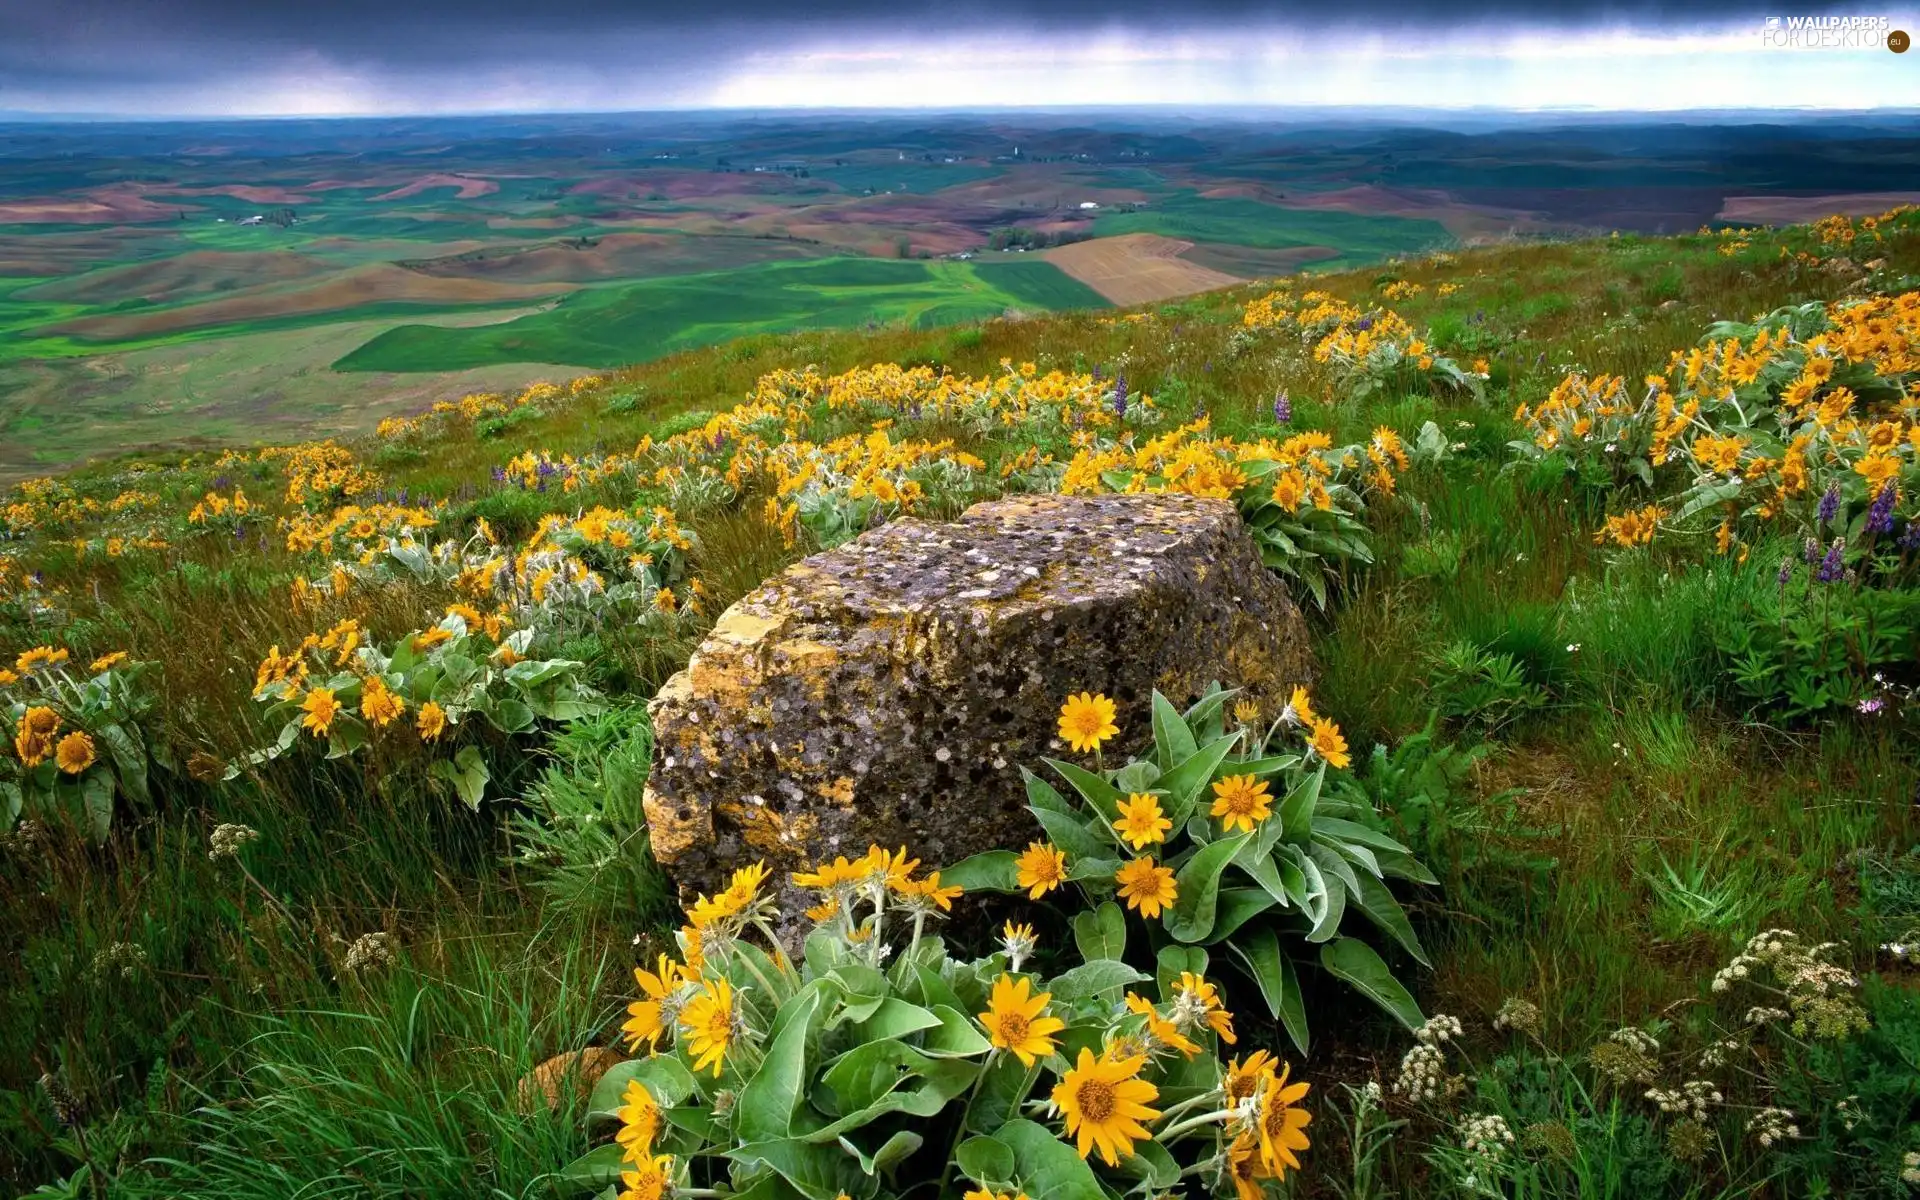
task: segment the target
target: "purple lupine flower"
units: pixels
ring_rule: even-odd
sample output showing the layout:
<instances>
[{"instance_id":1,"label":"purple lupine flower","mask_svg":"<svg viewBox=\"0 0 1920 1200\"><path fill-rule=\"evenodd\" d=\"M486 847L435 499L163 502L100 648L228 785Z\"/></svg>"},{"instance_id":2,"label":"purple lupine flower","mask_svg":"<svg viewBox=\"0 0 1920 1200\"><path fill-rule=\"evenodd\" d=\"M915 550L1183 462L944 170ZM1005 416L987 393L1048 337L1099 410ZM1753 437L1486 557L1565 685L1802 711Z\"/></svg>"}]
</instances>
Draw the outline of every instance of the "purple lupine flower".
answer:
<instances>
[{"instance_id":1,"label":"purple lupine flower","mask_svg":"<svg viewBox=\"0 0 1920 1200\"><path fill-rule=\"evenodd\" d=\"M496 465L491 470L491 477L493 481L497 483L504 482L506 478L506 474L504 468Z\"/></svg>"},{"instance_id":2,"label":"purple lupine flower","mask_svg":"<svg viewBox=\"0 0 1920 1200\"><path fill-rule=\"evenodd\" d=\"M1103 370L1100 365L1096 365L1091 368L1090 375L1092 382L1099 383L1103 377Z\"/></svg>"},{"instance_id":3,"label":"purple lupine flower","mask_svg":"<svg viewBox=\"0 0 1920 1200\"><path fill-rule=\"evenodd\" d=\"M230 486L231 481L229 476L223 474L218 476L212 481L211 486L212 490L219 491L225 490Z\"/></svg>"},{"instance_id":4,"label":"purple lupine flower","mask_svg":"<svg viewBox=\"0 0 1920 1200\"><path fill-rule=\"evenodd\" d=\"M1361 318L1357 323L1355 327L1357 331L1364 332L1370 330L1373 324L1373 320L1370 316Z\"/></svg>"},{"instance_id":5,"label":"purple lupine flower","mask_svg":"<svg viewBox=\"0 0 1920 1200\"><path fill-rule=\"evenodd\" d=\"M1783 589L1790 581L1793 573L1792 561L1790 557L1782 560L1777 576L1777 585Z\"/></svg>"},{"instance_id":6,"label":"purple lupine flower","mask_svg":"<svg viewBox=\"0 0 1920 1200\"><path fill-rule=\"evenodd\" d=\"M1820 500L1817 511L1817 519L1820 526L1825 526L1833 522L1839 511L1840 497L1837 483L1829 487Z\"/></svg>"},{"instance_id":7,"label":"purple lupine flower","mask_svg":"<svg viewBox=\"0 0 1920 1200\"><path fill-rule=\"evenodd\" d=\"M1211 369L1211 361L1209 360L1203 364L1203 372L1210 373Z\"/></svg>"},{"instance_id":8,"label":"purple lupine flower","mask_svg":"<svg viewBox=\"0 0 1920 1200\"><path fill-rule=\"evenodd\" d=\"M1815 562L1820 556L1823 543L1817 538L1809 537L1804 540L1803 545L1802 557L1803 561L1810 564Z\"/></svg>"},{"instance_id":9,"label":"purple lupine flower","mask_svg":"<svg viewBox=\"0 0 1920 1200\"><path fill-rule=\"evenodd\" d=\"M406 506L409 501L409 489L403 487L397 495L397 503L401 506Z\"/></svg>"},{"instance_id":10,"label":"purple lupine flower","mask_svg":"<svg viewBox=\"0 0 1920 1200\"><path fill-rule=\"evenodd\" d=\"M1275 422L1283 425L1290 422L1292 414L1292 403L1288 391L1283 387L1277 392L1273 402L1273 414Z\"/></svg>"},{"instance_id":11,"label":"purple lupine flower","mask_svg":"<svg viewBox=\"0 0 1920 1200\"><path fill-rule=\"evenodd\" d=\"M1816 579L1823 583L1833 583L1843 578L1846 573L1842 559L1845 543L1845 538L1836 538L1829 549L1816 572Z\"/></svg>"},{"instance_id":12,"label":"purple lupine flower","mask_svg":"<svg viewBox=\"0 0 1920 1200\"><path fill-rule=\"evenodd\" d=\"M1920 549L1920 520L1909 520L1905 531L1897 543L1900 549L1910 551Z\"/></svg>"},{"instance_id":13,"label":"purple lupine flower","mask_svg":"<svg viewBox=\"0 0 1920 1200\"><path fill-rule=\"evenodd\" d=\"M1125 376L1121 375L1116 380L1112 398L1112 407L1117 418L1125 419L1127 409L1128 395Z\"/></svg>"},{"instance_id":14,"label":"purple lupine flower","mask_svg":"<svg viewBox=\"0 0 1920 1200\"><path fill-rule=\"evenodd\" d=\"M1866 520L1866 531L1877 533L1890 533L1894 527L1893 512L1896 490L1893 482L1888 482L1874 500L1869 508Z\"/></svg>"}]
</instances>

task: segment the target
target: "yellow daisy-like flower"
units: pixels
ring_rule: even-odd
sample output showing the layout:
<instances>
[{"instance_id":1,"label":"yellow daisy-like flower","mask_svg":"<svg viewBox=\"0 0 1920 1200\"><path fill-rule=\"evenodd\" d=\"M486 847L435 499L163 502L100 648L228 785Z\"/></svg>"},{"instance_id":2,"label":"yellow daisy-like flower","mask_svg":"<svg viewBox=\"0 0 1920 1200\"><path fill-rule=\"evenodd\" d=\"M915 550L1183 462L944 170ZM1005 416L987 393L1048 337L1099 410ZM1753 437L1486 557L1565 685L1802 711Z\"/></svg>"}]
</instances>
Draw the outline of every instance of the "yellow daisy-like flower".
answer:
<instances>
[{"instance_id":1,"label":"yellow daisy-like flower","mask_svg":"<svg viewBox=\"0 0 1920 1200\"><path fill-rule=\"evenodd\" d=\"M1221 819L1223 830L1230 833L1236 830L1249 833L1271 815L1271 799L1266 782L1257 780L1249 773L1227 777L1212 784L1214 798L1209 814Z\"/></svg>"},{"instance_id":2,"label":"yellow daisy-like flower","mask_svg":"<svg viewBox=\"0 0 1920 1200\"><path fill-rule=\"evenodd\" d=\"M1264 1192L1260 1180L1266 1176L1257 1136L1250 1132L1243 1132L1235 1138L1228 1151L1228 1172L1235 1189L1235 1200L1263 1200Z\"/></svg>"},{"instance_id":3,"label":"yellow daisy-like flower","mask_svg":"<svg viewBox=\"0 0 1920 1200\"><path fill-rule=\"evenodd\" d=\"M0 668L0 686L7 686L18 682L19 678L18 674L12 670L5 668Z\"/></svg>"},{"instance_id":4,"label":"yellow daisy-like flower","mask_svg":"<svg viewBox=\"0 0 1920 1200\"><path fill-rule=\"evenodd\" d=\"M1304 686L1296 685L1292 690L1285 712L1288 717L1296 723L1307 724L1316 719L1316 715L1312 707L1308 691Z\"/></svg>"},{"instance_id":5,"label":"yellow daisy-like flower","mask_svg":"<svg viewBox=\"0 0 1920 1200\"><path fill-rule=\"evenodd\" d=\"M688 910L690 922L695 928L702 929L710 928L739 914L746 907L741 897L729 890L723 890L713 896L700 895Z\"/></svg>"},{"instance_id":6,"label":"yellow daisy-like flower","mask_svg":"<svg viewBox=\"0 0 1920 1200\"><path fill-rule=\"evenodd\" d=\"M1347 744L1337 725L1331 720L1316 717L1311 722L1311 730L1308 741L1309 749L1336 769L1345 769L1350 762Z\"/></svg>"},{"instance_id":7,"label":"yellow daisy-like flower","mask_svg":"<svg viewBox=\"0 0 1920 1200\"><path fill-rule=\"evenodd\" d=\"M1132 1155L1134 1140L1151 1140L1151 1134L1141 1122L1158 1118L1161 1112L1148 1106L1159 1097L1157 1087L1137 1077L1147 1060L1144 1056L1113 1057L1110 1052L1096 1059L1090 1049L1082 1047L1076 1064L1053 1090L1051 1099L1064 1115L1067 1134L1075 1138L1079 1155L1084 1159L1096 1149L1109 1167Z\"/></svg>"},{"instance_id":8,"label":"yellow daisy-like flower","mask_svg":"<svg viewBox=\"0 0 1920 1200\"><path fill-rule=\"evenodd\" d=\"M1183 971L1176 985L1176 993L1194 998L1202 1005L1204 1013L1204 1023L1229 1045L1236 1044L1237 1039L1232 1026L1233 1018L1231 1013L1225 1008L1215 985L1201 976Z\"/></svg>"},{"instance_id":9,"label":"yellow daisy-like flower","mask_svg":"<svg viewBox=\"0 0 1920 1200\"><path fill-rule=\"evenodd\" d=\"M15 670L21 674L30 674L43 667L59 666L67 662L70 656L68 650L46 646L39 646L20 653L15 660Z\"/></svg>"},{"instance_id":10,"label":"yellow daisy-like flower","mask_svg":"<svg viewBox=\"0 0 1920 1200\"><path fill-rule=\"evenodd\" d=\"M629 1081L621 1099L621 1105L615 1112L622 1125L616 1135L616 1142L623 1147L623 1161L642 1165L650 1160L653 1141L660 1128L661 1114L659 1106L645 1086L638 1079Z\"/></svg>"},{"instance_id":11,"label":"yellow daisy-like flower","mask_svg":"<svg viewBox=\"0 0 1920 1200\"><path fill-rule=\"evenodd\" d=\"M1166 818L1157 798L1149 794L1133 793L1118 805L1120 816L1114 823L1115 830L1136 850L1148 845L1163 842L1167 831L1172 828L1171 820Z\"/></svg>"},{"instance_id":12,"label":"yellow daisy-like flower","mask_svg":"<svg viewBox=\"0 0 1920 1200\"><path fill-rule=\"evenodd\" d=\"M447 716L443 708L435 701L428 700L419 709L416 721L416 729L420 737L427 742L436 740L444 733L447 723Z\"/></svg>"},{"instance_id":13,"label":"yellow daisy-like flower","mask_svg":"<svg viewBox=\"0 0 1920 1200\"><path fill-rule=\"evenodd\" d=\"M51 738L61 725L61 717L53 708L42 705L29 707L20 719L18 726L20 733L39 738Z\"/></svg>"},{"instance_id":14,"label":"yellow daisy-like flower","mask_svg":"<svg viewBox=\"0 0 1920 1200\"><path fill-rule=\"evenodd\" d=\"M701 992L688 1002L679 1019L680 1025L686 1036L686 1051L694 1059L694 1071L710 1068L717 1079L721 1074L734 1031L734 997L731 983L723 977L706 983Z\"/></svg>"},{"instance_id":15,"label":"yellow daisy-like flower","mask_svg":"<svg viewBox=\"0 0 1920 1200\"><path fill-rule=\"evenodd\" d=\"M1223 1086L1227 1108L1232 1108L1259 1094L1261 1087L1275 1077L1276 1061L1269 1051L1262 1049L1254 1052L1243 1064L1237 1056L1229 1062Z\"/></svg>"},{"instance_id":16,"label":"yellow daisy-like flower","mask_svg":"<svg viewBox=\"0 0 1920 1200\"><path fill-rule=\"evenodd\" d=\"M830 896L820 904L805 910L805 914L808 919L816 924L824 924L838 916L840 911L840 903L838 899Z\"/></svg>"},{"instance_id":17,"label":"yellow daisy-like flower","mask_svg":"<svg viewBox=\"0 0 1920 1200\"><path fill-rule=\"evenodd\" d=\"M1164 908L1173 904L1178 896L1173 870L1156 864L1150 856L1143 856L1126 862L1116 873L1115 878L1118 888L1118 893L1128 907L1151 919L1159 916Z\"/></svg>"},{"instance_id":18,"label":"yellow daisy-like flower","mask_svg":"<svg viewBox=\"0 0 1920 1200\"><path fill-rule=\"evenodd\" d=\"M94 674L99 674L109 670L127 660L130 656L124 651L116 651L95 659L90 665L89 670Z\"/></svg>"},{"instance_id":19,"label":"yellow daisy-like flower","mask_svg":"<svg viewBox=\"0 0 1920 1200\"><path fill-rule=\"evenodd\" d=\"M1061 886L1065 882L1067 865L1064 852L1055 846L1036 842L1029 845L1016 861L1018 885L1028 890L1029 898L1037 900L1049 891Z\"/></svg>"},{"instance_id":20,"label":"yellow daisy-like flower","mask_svg":"<svg viewBox=\"0 0 1920 1200\"><path fill-rule=\"evenodd\" d=\"M736 869L731 878L727 893L743 910L752 905L768 874L765 862L758 861L748 866Z\"/></svg>"},{"instance_id":21,"label":"yellow daisy-like flower","mask_svg":"<svg viewBox=\"0 0 1920 1200\"><path fill-rule=\"evenodd\" d=\"M657 971L652 973L636 966L633 974L643 997L628 1006L629 1019L621 1025L631 1050L638 1051L644 1042L650 1053L657 1049L659 1040L666 1032L664 1004L684 977L682 970L669 956L662 954L658 956Z\"/></svg>"},{"instance_id":22,"label":"yellow daisy-like flower","mask_svg":"<svg viewBox=\"0 0 1920 1200\"><path fill-rule=\"evenodd\" d=\"M922 901L934 905L942 912L951 911L952 900L965 893L960 885L940 887L940 872L932 872L923 880L906 880L892 886L894 891L905 899Z\"/></svg>"},{"instance_id":23,"label":"yellow daisy-like flower","mask_svg":"<svg viewBox=\"0 0 1920 1200\"><path fill-rule=\"evenodd\" d=\"M405 709L405 701L390 689L381 676L369 676L363 686L360 710L363 716L376 727L383 728L401 716Z\"/></svg>"},{"instance_id":24,"label":"yellow daisy-like flower","mask_svg":"<svg viewBox=\"0 0 1920 1200\"><path fill-rule=\"evenodd\" d=\"M1065 1021L1044 1014L1052 993L1030 994L1030 981L1024 977L1017 979L1003 973L996 980L989 999L989 1011L978 1014L978 1019L989 1034L994 1046L1011 1051L1024 1066L1031 1068L1039 1058L1051 1055L1057 1046L1052 1036L1065 1028Z\"/></svg>"},{"instance_id":25,"label":"yellow daisy-like flower","mask_svg":"<svg viewBox=\"0 0 1920 1200\"><path fill-rule=\"evenodd\" d=\"M616 1200L666 1200L672 1189L673 1158L670 1154L640 1159L636 1164L637 1169L621 1172L621 1189Z\"/></svg>"},{"instance_id":26,"label":"yellow daisy-like flower","mask_svg":"<svg viewBox=\"0 0 1920 1200\"><path fill-rule=\"evenodd\" d=\"M1129 992L1126 996L1126 1007L1133 1012L1147 1017L1147 1034L1153 1042L1178 1050L1190 1059L1201 1050L1200 1046L1184 1036L1173 1022L1161 1016L1153 1004L1145 998Z\"/></svg>"},{"instance_id":27,"label":"yellow daisy-like flower","mask_svg":"<svg viewBox=\"0 0 1920 1200\"><path fill-rule=\"evenodd\" d=\"M830 890L850 886L867 878L870 873L870 866L865 857L851 862L843 854L829 864L822 864L810 870L791 873L791 879L796 886L820 890Z\"/></svg>"},{"instance_id":28,"label":"yellow daisy-like flower","mask_svg":"<svg viewBox=\"0 0 1920 1200\"><path fill-rule=\"evenodd\" d=\"M324 736L330 732L331 725L339 711L339 705L331 689L315 688L302 700L301 709L306 714L302 720L302 727L312 732L317 736Z\"/></svg>"},{"instance_id":29,"label":"yellow daisy-like flower","mask_svg":"<svg viewBox=\"0 0 1920 1200\"><path fill-rule=\"evenodd\" d=\"M1103 695L1083 692L1076 696L1069 696L1060 709L1058 724L1058 735L1077 752L1084 753L1098 749L1103 742L1119 732L1115 722L1116 710L1113 702Z\"/></svg>"},{"instance_id":30,"label":"yellow daisy-like flower","mask_svg":"<svg viewBox=\"0 0 1920 1200\"><path fill-rule=\"evenodd\" d=\"M55 749L55 761L60 771L70 775L79 775L95 762L95 745L88 734L76 730L61 738Z\"/></svg>"},{"instance_id":31,"label":"yellow daisy-like flower","mask_svg":"<svg viewBox=\"0 0 1920 1200\"><path fill-rule=\"evenodd\" d=\"M1304 1082L1288 1085L1287 1080L1290 1068L1283 1068L1278 1076L1269 1082L1261 1099L1258 1127L1261 1156L1266 1169L1277 1179L1284 1178L1286 1168L1301 1169L1296 1152L1308 1149L1311 1143L1302 1130L1311 1122L1311 1114L1293 1106L1307 1094L1310 1085Z\"/></svg>"}]
</instances>

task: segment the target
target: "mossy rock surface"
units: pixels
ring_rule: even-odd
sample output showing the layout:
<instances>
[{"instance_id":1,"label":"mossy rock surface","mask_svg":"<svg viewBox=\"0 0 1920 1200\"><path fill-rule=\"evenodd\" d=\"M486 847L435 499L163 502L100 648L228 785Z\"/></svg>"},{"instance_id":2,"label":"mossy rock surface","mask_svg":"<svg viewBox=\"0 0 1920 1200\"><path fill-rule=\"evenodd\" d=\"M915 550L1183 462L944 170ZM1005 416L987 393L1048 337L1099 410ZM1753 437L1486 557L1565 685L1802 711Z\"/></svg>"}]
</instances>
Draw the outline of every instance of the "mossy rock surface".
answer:
<instances>
[{"instance_id":1,"label":"mossy rock surface","mask_svg":"<svg viewBox=\"0 0 1920 1200\"><path fill-rule=\"evenodd\" d=\"M1026 808L1019 766L1071 753L1057 737L1057 711L1066 694L1088 690L1109 695L1119 707L1120 747L1141 745L1150 735L1150 695L1157 688L1179 704L1200 695L1212 681L1244 689L1270 718L1292 684L1309 682L1312 666L1305 622L1283 583L1267 569L1229 501L1167 495L1022 496L979 504L950 524L903 518L790 568L734 605L651 705L657 748L645 799L654 853L684 890L711 891L734 867L759 858L782 871L880 844L906 847L929 863L948 863L985 849L1022 846L1040 835Z\"/></svg>"}]
</instances>

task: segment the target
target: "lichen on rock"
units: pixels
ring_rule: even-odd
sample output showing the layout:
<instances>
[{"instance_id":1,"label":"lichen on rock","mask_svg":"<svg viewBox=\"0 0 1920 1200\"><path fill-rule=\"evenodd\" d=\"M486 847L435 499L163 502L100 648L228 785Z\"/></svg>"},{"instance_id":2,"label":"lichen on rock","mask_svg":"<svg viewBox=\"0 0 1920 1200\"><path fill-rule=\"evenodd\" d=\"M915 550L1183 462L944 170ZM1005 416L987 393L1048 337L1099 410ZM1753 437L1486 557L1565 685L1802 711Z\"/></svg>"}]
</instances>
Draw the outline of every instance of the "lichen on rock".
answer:
<instances>
[{"instance_id":1,"label":"lichen on rock","mask_svg":"<svg viewBox=\"0 0 1920 1200\"><path fill-rule=\"evenodd\" d=\"M1232 504L1178 494L1016 497L976 505L951 524L904 518L793 566L726 610L685 669L670 680L651 705L657 748L644 799L654 853L684 890L711 890L732 867L759 857L784 870L879 844L908 847L929 863L951 862L984 849L1022 844L1036 835L1017 767L1067 752L1056 736L1058 707L1068 692L1102 691L1119 705L1120 745L1138 744L1150 732L1149 697L1156 688L1180 704L1216 682L1244 689L1271 717L1292 684L1308 682L1312 664L1303 619L1281 580L1265 569Z\"/></svg>"}]
</instances>

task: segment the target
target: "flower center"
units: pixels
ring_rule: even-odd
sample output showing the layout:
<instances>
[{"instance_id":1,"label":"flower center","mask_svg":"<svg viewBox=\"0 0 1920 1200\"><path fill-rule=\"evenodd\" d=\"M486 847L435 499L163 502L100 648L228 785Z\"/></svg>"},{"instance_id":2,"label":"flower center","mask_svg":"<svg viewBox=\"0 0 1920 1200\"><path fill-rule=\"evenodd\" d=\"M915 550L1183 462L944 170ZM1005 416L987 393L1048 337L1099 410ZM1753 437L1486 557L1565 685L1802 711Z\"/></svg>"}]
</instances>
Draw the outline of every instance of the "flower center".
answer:
<instances>
[{"instance_id":1,"label":"flower center","mask_svg":"<svg viewBox=\"0 0 1920 1200\"><path fill-rule=\"evenodd\" d=\"M1078 1093L1078 1099L1082 1120L1096 1125L1104 1123L1111 1118L1115 1110L1115 1095L1112 1085L1102 1080L1089 1080L1081 1084Z\"/></svg>"},{"instance_id":2,"label":"flower center","mask_svg":"<svg viewBox=\"0 0 1920 1200\"><path fill-rule=\"evenodd\" d=\"M1009 1012L1001 1015L999 1023L1002 1039L1011 1045L1020 1044L1028 1038L1029 1020L1019 1013Z\"/></svg>"},{"instance_id":3,"label":"flower center","mask_svg":"<svg viewBox=\"0 0 1920 1200\"><path fill-rule=\"evenodd\" d=\"M726 1042L730 1036L731 1030L731 1015L729 1011L723 1008L716 1008L709 1017L707 1023L707 1032L710 1039L716 1042Z\"/></svg>"},{"instance_id":4,"label":"flower center","mask_svg":"<svg viewBox=\"0 0 1920 1200\"><path fill-rule=\"evenodd\" d=\"M1274 1104L1269 1107L1263 1121L1263 1130L1268 1137L1277 1138L1286 1128L1286 1116L1289 1110L1289 1106L1282 1104Z\"/></svg>"}]
</instances>

